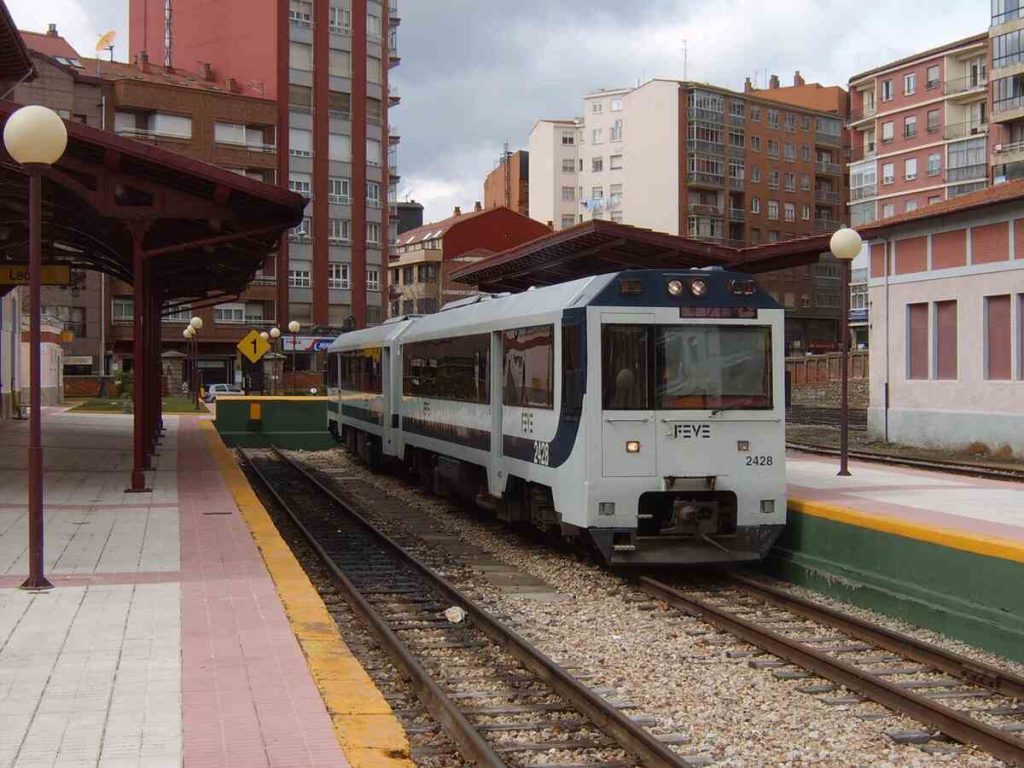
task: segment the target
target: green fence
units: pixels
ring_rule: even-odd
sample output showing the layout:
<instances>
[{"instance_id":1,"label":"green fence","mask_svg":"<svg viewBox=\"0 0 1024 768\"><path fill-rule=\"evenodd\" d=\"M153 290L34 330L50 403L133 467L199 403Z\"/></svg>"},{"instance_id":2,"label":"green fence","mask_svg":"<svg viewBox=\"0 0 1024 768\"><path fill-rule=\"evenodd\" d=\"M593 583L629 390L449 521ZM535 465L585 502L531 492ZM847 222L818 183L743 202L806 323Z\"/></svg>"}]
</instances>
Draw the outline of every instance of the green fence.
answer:
<instances>
[{"instance_id":1,"label":"green fence","mask_svg":"<svg viewBox=\"0 0 1024 768\"><path fill-rule=\"evenodd\" d=\"M320 450L336 445L327 430L327 399L323 397L221 397L216 400L216 428L228 447L266 447L272 445L287 449Z\"/></svg>"}]
</instances>

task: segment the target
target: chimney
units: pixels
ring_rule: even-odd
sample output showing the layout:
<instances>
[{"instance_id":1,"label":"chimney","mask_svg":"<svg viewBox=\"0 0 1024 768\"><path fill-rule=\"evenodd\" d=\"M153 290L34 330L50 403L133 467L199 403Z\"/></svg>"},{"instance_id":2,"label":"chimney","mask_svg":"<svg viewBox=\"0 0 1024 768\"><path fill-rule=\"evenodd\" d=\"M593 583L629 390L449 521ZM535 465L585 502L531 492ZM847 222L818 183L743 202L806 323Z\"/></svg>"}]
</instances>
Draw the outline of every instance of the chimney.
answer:
<instances>
[{"instance_id":1,"label":"chimney","mask_svg":"<svg viewBox=\"0 0 1024 768\"><path fill-rule=\"evenodd\" d=\"M456 206L454 207L453 216L457 217L461 215L461 210L460 206Z\"/></svg>"},{"instance_id":2,"label":"chimney","mask_svg":"<svg viewBox=\"0 0 1024 768\"><path fill-rule=\"evenodd\" d=\"M205 81L212 82L214 81L214 75L212 65L208 62L202 62L202 76Z\"/></svg>"},{"instance_id":3,"label":"chimney","mask_svg":"<svg viewBox=\"0 0 1024 768\"><path fill-rule=\"evenodd\" d=\"M237 92L238 87L237 82L235 78L227 78L224 85L225 89L233 93Z\"/></svg>"},{"instance_id":4,"label":"chimney","mask_svg":"<svg viewBox=\"0 0 1024 768\"><path fill-rule=\"evenodd\" d=\"M805 85L805 81L801 74L799 70L796 70L794 76L793 81L793 85L797 87Z\"/></svg>"},{"instance_id":5,"label":"chimney","mask_svg":"<svg viewBox=\"0 0 1024 768\"><path fill-rule=\"evenodd\" d=\"M744 84L744 92L749 93L754 90L752 82L750 77L746 77Z\"/></svg>"},{"instance_id":6,"label":"chimney","mask_svg":"<svg viewBox=\"0 0 1024 768\"><path fill-rule=\"evenodd\" d=\"M144 73L148 71L148 67L149 61L147 52L143 50L139 52L137 56L136 63L140 71L144 72Z\"/></svg>"},{"instance_id":7,"label":"chimney","mask_svg":"<svg viewBox=\"0 0 1024 768\"><path fill-rule=\"evenodd\" d=\"M780 86L780 81L778 75L772 74L769 81L769 89L778 89Z\"/></svg>"},{"instance_id":8,"label":"chimney","mask_svg":"<svg viewBox=\"0 0 1024 768\"><path fill-rule=\"evenodd\" d=\"M51 37L59 37L57 29L57 25L54 23L50 23L46 32L46 36Z\"/></svg>"},{"instance_id":9,"label":"chimney","mask_svg":"<svg viewBox=\"0 0 1024 768\"><path fill-rule=\"evenodd\" d=\"M478 212L482 210L482 205L480 201L476 201L474 207L474 211Z\"/></svg>"}]
</instances>

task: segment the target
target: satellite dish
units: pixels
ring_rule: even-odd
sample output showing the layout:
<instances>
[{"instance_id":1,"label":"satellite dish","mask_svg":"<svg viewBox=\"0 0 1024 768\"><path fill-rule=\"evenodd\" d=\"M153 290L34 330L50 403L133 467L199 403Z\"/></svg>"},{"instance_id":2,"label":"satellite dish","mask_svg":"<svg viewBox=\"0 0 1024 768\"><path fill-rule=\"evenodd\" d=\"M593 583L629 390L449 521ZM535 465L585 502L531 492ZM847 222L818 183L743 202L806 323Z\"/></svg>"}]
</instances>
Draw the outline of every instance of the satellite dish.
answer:
<instances>
[{"instance_id":1,"label":"satellite dish","mask_svg":"<svg viewBox=\"0 0 1024 768\"><path fill-rule=\"evenodd\" d=\"M107 50L113 46L116 36L116 30L109 30L101 36L96 44L95 49L96 52L101 52Z\"/></svg>"}]
</instances>

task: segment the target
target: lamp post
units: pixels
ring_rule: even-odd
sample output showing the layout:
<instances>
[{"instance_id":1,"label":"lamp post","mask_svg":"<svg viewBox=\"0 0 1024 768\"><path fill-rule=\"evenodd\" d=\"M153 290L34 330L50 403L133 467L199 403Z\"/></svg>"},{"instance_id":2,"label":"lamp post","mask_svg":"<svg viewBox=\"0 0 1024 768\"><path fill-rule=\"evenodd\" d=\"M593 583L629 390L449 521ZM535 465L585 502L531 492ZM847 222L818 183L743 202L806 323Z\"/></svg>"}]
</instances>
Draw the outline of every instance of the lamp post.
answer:
<instances>
[{"instance_id":1,"label":"lamp post","mask_svg":"<svg viewBox=\"0 0 1024 768\"><path fill-rule=\"evenodd\" d=\"M850 476L848 466L848 365L850 341L848 310L851 261L860 253L862 246L862 238L854 229L844 227L836 231L830 239L830 251L840 263L841 273L840 320L841 326L840 389L840 463L839 476Z\"/></svg>"},{"instance_id":2,"label":"lamp post","mask_svg":"<svg viewBox=\"0 0 1024 768\"><path fill-rule=\"evenodd\" d=\"M199 388L200 384L198 366L198 333L201 329L203 325L203 319L197 316L193 316L189 322L189 328L192 332L191 336L193 360L192 368L193 378L193 393L194 409L199 411Z\"/></svg>"},{"instance_id":3,"label":"lamp post","mask_svg":"<svg viewBox=\"0 0 1024 768\"><path fill-rule=\"evenodd\" d=\"M186 358L188 365L188 376L186 380L190 386L188 392L190 399L192 396L192 384L194 367L192 359L192 340L194 335L194 331L191 327L191 325L187 325L182 331L182 335L186 343Z\"/></svg>"},{"instance_id":4,"label":"lamp post","mask_svg":"<svg viewBox=\"0 0 1024 768\"><path fill-rule=\"evenodd\" d=\"M292 359L292 384L293 390L295 389L296 371L297 338L297 334L301 327L299 321L293 320L288 323L288 329L293 338Z\"/></svg>"},{"instance_id":5,"label":"lamp post","mask_svg":"<svg viewBox=\"0 0 1024 768\"><path fill-rule=\"evenodd\" d=\"M261 394L266 394L266 372L264 364L263 366L261 361L261 368L264 374L261 378ZM268 331L264 331L259 334L261 340L268 343L270 337Z\"/></svg>"},{"instance_id":6,"label":"lamp post","mask_svg":"<svg viewBox=\"0 0 1024 768\"><path fill-rule=\"evenodd\" d=\"M269 333L271 340L273 350L276 356L277 352L277 343L282 331L276 326L271 328ZM275 391L276 387L272 386L271 395L276 394Z\"/></svg>"},{"instance_id":7,"label":"lamp post","mask_svg":"<svg viewBox=\"0 0 1024 768\"><path fill-rule=\"evenodd\" d=\"M63 156L67 143L67 132L64 123L56 113L42 106L33 105L20 108L8 118L3 133L5 148L14 161L20 163L29 176L29 197L28 220L29 237L30 307L30 437L28 454L29 485L28 490L29 576L21 588L36 591L53 587L44 575L42 426L41 421L41 272L42 265L41 242L41 198L42 172Z\"/></svg>"}]
</instances>

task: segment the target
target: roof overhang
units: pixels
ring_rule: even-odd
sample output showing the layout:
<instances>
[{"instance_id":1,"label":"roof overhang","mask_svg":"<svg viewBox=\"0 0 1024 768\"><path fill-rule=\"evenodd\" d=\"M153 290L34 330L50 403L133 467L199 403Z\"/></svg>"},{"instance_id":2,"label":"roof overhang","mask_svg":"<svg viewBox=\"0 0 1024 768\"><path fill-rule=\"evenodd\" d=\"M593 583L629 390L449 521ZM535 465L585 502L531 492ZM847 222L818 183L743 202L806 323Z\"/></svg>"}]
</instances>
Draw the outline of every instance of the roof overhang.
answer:
<instances>
[{"instance_id":1,"label":"roof overhang","mask_svg":"<svg viewBox=\"0 0 1024 768\"><path fill-rule=\"evenodd\" d=\"M0 0L0 98L4 98L18 83L33 79L37 72L22 38L4 2Z\"/></svg>"}]
</instances>

